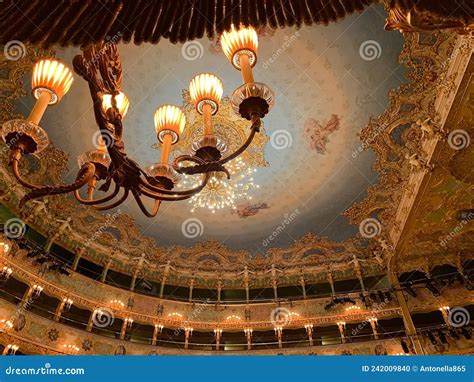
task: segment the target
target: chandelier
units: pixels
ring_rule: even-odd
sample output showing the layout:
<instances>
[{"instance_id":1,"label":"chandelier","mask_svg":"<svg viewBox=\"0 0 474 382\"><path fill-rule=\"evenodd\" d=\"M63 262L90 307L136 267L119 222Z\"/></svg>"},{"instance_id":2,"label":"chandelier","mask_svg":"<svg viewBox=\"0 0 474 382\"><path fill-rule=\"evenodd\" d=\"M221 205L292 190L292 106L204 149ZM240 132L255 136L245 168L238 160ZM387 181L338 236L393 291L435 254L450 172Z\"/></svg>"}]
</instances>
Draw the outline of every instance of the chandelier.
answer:
<instances>
[{"instance_id":1,"label":"chandelier","mask_svg":"<svg viewBox=\"0 0 474 382\"><path fill-rule=\"evenodd\" d=\"M207 209L214 213L219 210L229 207L235 210L237 201L242 200L250 200L253 198L249 195L249 191L260 188L254 182L253 175L257 170L249 165L240 157L228 162L227 168L231 178L229 181L224 174L220 172L213 172L208 183L201 192L192 196L189 202L192 205L191 212L194 212L197 208ZM177 188L193 188L198 186L194 179L184 175Z\"/></svg>"},{"instance_id":2,"label":"chandelier","mask_svg":"<svg viewBox=\"0 0 474 382\"><path fill-rule=\"evenodd\" d=\"M231 178L231 162L237 159L249 146L260 129L261 120L274 105L273 91L265 84L254 81L252 69L257 61L258 36L252 27L233 27L220 38L223 52L235 68L241 71L243 82L232 94L231 103L234 113L251 122L248 138L237 150L224 156L227 144L213 134L213 117L219 110L219 105L223 92L223 86L220 79L209 73L200 74L193 78L189 87L190 96L203 121L204 133L200 139L193 143L191 153L176 157L170 164L171 147L177 143L186 126L186 119L182 109L173 105L164 105L157 108L154 115L154 122L158 141L162 144L160 161L144 168L127 156L123 140L123 120L129 108L129 101L121 90L122 76L122 67L116 44L108 42L84 47L82 54L73 58L73 70L88 83L95 117L102 143L96 150L87 151L79 156L78 161L80 168L74 182L66 185L42 186L31 184L20 175L19 164L23 156L39 153L49 145L47 132L38 125L47 107L58 103L71 87L73 80L72 72L65 64L55 59L44 59L34 64L32 78L32 94L38 100L27 119L16 119L5 122L1 132L2 138L10 149L10 166L17 181L23 186L31 190L20 200L20 208L29 200L50 195L72 193L80 203L101 211L116 207L123 203L131 193L142 212L149 217L155 217L162 201L179 201L193 198L215 179ZM180 175L197 176L197 180L187 189L175 189L179 181ZM142 196L154 200L154 205L150 212L145 205ZM97 199L94 195L97 187L107 195ZM80 193L85 186L86 197Z\"/></svg>"}]
</instances>

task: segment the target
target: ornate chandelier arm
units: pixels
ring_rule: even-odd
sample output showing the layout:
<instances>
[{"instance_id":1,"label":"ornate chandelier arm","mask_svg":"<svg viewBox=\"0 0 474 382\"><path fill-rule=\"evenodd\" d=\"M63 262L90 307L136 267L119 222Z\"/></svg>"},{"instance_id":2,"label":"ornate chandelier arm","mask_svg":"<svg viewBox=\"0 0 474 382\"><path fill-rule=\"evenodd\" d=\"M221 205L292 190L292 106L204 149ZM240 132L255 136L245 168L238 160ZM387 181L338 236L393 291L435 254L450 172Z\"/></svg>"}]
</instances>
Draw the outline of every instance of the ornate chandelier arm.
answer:
<instances>
[{"instance_id":1,"label":"ornate chandelier arm","mask_svg":"<svg viewBox=\"0 0 474 382\"><path fill-rule=\"evenodd\" d=\"M183 195L174 197L170 196L164 196L160 194L147 190L147 189L140 185L139 188L140 192L144 195L153 199L163 201L178 201L185 200L190 198L194 195L193 194L189 195Z\"/></svg>"},{"instance_id":2,"label":"ornate chandelier arm","mask_svg":"<svg viewBox=\"0 0 474 382\"><path fill-rule=\"evenodd\" d=\"M67 185L49 186L38 188L32 189L34 190L24 196L20 202L20 208L28 201L34 199L50 195L55 195L69 193L78 189L82 187L88 183L94 177L95 173L95 168L94 164L88 162L83 165L79 171L75 182Z\"/></svg>"},{"instance_id":3,"label":"ornate chandelier arm","mask_svg":"<svg viewBox=\"0 0 474 382\"><path fill-rule=\"evenodd\" d=\"M210 174L206 173L201 183L197 187L187 190L178 191L176 190L170 190L157 187L151 184L147 181L145 181L141 178L139 179L140 185L149 190L155 193L166 195L193 195L198 192L202 190L207 184L210 178ZM184 155L179 158L182 158L182 161L189 161L197 163L204 166L205 162L202 159L188 155Z\"/></svg>"},{"instance_id":4,"label":"ornate chandelier arm","mask_svg":"<svg viewBox=\"0 0 474 382\"><path fill-rule=\"evenodd\" d=\"M88 205L93 205L102 204L111 200L118 194L120 190L120 186L116 184L115 187L114 191L109 195L101 199L91 200L83 199L80 194L80 190L79 189L75 190L74 195L77 201L78 200L81 204Z\"/></svg>"},{"instance_id":5,"label":"ornate chandelier arm","mask_svg":"<svg viewBox=\"0 0 474 382\"><path fill-rule=\"evenodd\" d=\"M192 159L201 159L194 156L184 155L178 157L173 161L172 166L178 173L190 175L192 174L207 173L214 171L221 171L226 173L229 179L230 175L223 165L233 159L241 155L249 146L255 137L256 133L260 131L261 123L260 117L256 116L252 118L251 132L249 136L242 146L233 153L226 157L218 161L206 163L200 163L194 166L182 167L178 165L182 162L188 161Z\"/></svg>"},{"instance_id":6,"label":"ornate chandelier arm","mask_svg":"<svg viewBox=\"0 0 474 382\"><path fill-rule=\"evenodd\" d=\"M152 218L156 216L158 212L161 205L161 200L155 200L155 204L153 209L152 212L149 212L143 203L137 190L132 190L133 195L140 209L147 217Z\"/></svg>"},{"instance_id":7,"label":"ornate chandelier arm","mask_svg":"<svg viewBox=\"0 0 474 382\"><path fill-rule=\"evenodd\" d=\"M19 162L22 156L22 148L18 146L11 151L10 158L10 165L13 173L18 182L25 187L31 189L33 191L24 196L20 202L20 208L28 201L37 198L49 195L54 195L66 193L74 191L80 188L89 182L95 176L95 165L89 162L83 165L77 175L76 180L73 184L65 185L49 186L43 187L31 184L23 179L19 170Z\"/></svg>"},{"instance_id":8,"label":"ornate chandelier arm","mask_svg":"<svg viewBox=\"0 0 474 382\"><path fill-rule=\"evenodd\" d=\"M20 184L25 187L33 190L42 188L40 186L34 185L24 180L21 176L19 169L19 162L22 156L22 152L23 152L22 148L17 146L11 151L10 156L9 164L10 164L12 171L15 177Z\"/></svg>"},{"instance_id":9,"label":"ornate chandelier arm","mask_svg":"<svg viewBox=\"0 0 474 382\"><path fill-rule=\"evenodd\" d=\"M140 189L146 189L157 194L166 195L170 195L185 196L189 195L191 196L201 191L207 184L210 178L210 174L206 173L201 184L194 188L187 190L180 191L176 190L170 190L164 189L154 186L140 178Z\"/></svg>"},{"instance_id":10,"label":"ornate chandelier arm","mask_svg":"<svg viewBox=\"0 0 474 382\"><path fill-rule=\"evenodd\" d=\"M253 140L256 134L256 133L260 131L261 124L261 120L259 117L255 116L252 119L251 132L249 136L243 145L233 153L222 159L218 161L217 162L217 163L222 165L239 156L247 149Z\"/></svg>"},{"instance_id":11,"label":"ornate chandelier arm","mask_svg":"<svg viewBox=\"0 0 474 382\"><path fill-rule=\"evenodd\" d=\"M114 202L108 205L102 206L92 205L91 207L96 210L101 211L103 211L114 208L118 206L124 202L127 198L129 194L129 189L125 188L124 189L124 194L118 199Z\"/></svg>"}]
</instances>

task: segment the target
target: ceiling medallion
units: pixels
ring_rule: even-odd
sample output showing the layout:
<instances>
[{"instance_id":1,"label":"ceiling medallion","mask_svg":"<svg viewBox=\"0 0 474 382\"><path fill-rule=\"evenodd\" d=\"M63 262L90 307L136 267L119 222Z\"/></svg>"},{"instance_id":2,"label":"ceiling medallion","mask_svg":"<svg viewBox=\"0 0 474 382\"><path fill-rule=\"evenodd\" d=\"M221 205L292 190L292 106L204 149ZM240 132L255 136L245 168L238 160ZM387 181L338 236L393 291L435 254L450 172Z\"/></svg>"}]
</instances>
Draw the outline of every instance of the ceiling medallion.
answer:
<instances>
[{"instance_id":1,"label":"ceiling medallion","mask_svg":"<svg viewBox=\"0 0 474 382\"><path fill-rule=\"evenodd\" d=\"M252 69L257 60L258 37L253 27L232 28L221 35L221 44L225 54L235 68L241 71L244 83L232 93L231 102L234 112L251 123L249 135L240 147L233 151L228 150L226 142L214 135L214 118L218 113L223 90L222 82L216 76L206 73L196 76L190 83L189 93L197 111L202 119L204 134L193 143L191 152L177 157L169 163L172 148L180 139L186 126L186 118L181 108L173 105L164 105L155 110L154 121L157 137L162 145L160 161L144 169L127 156L122 138L124 128L122 121L129 108L129 101L121 90L122 76L122 66L115 43L102 43L85 48L82 55L77 55L73 60L74 71L88 82L96 121L103 143L98 149L86 152L77 159L80 167L75 182L65 185L43 187L32 184L22 178L19 168L20 159L29 154L36 154L48 147L49 141L46 131L38 125L47 107L58 103L69 90L73 81L72 71L57 59L45 59L36 63L33 69L32 84L33 95L38 100L27 119L10 120L3 124L2 137L10 150L10 166L17 181L23 186L31 190L21 201L20 206L30 200L50 195L73 193L79 202L100 211L116 207L123 203L131 193L144 214L149 217L155 217L162 201L176 201L189 199L201 192L213 178L217 179L217 175L231 177L231 163L241 156L248 148L261 128L261 120L273 106L274 98L272 90L264 84L254 81ZM174 189L181 175L201 175L200 180L193 183L193 188L181 190ZM93 197L99 180L103 182L99 189L107 193L113 183L113 191L98 200ZM143 195L156 201L152 211L148 211L142 200ZM83 198L79 190L87 185L87 197Z\"/></svg>"},{"instance_id":2,"label":"ceiling medallion","mask_svg":"<svg viewBox=\"0 0 474 382\"><path fill-rule=\"evenodd\" d=\"M268 165L264 156L265 146L269 139L262 126L260 134L255 137L248 149L237 158L229 162L226 166L230 174L230 180L223 172L213 172L208 183L199 194L193 195L189 201L192 213L199 209L206 209L213 213L228 208L236 210L236 203L252 200L251 191L260 187L254 183L253 176L258 167L264 167ZM247 137L246 131L247 125L245 121L237 116L232 108L231 99L225 97L220 101L219 112L213 119L214 124L213 129L214 136L217 140L214 144L219 145L226 151L235 151L246 141ZM196 150L196 144L204 134L204 129L201 117L191 98L190 92L186 90L183 93L183 110L186 117L187 126L173 152L178 156ZM176 186L177 189L186 189L198 187L199 183L193 176L183 175L181 179ZM153 145L154 148L159 149L159 145Z\"/></svg>"},{"instance_id":3,"label":"ceiling medallion","mask_svg":"<svg viewBox=\"0 0 474 382\"><path fill-rule=\"evenodd\" d=\"M212 117L213 127L213 135L225 144L226 152L233 152L243 145L247 139L248 124L247 120L243 119L234 111L231 97L223 97L219 104L219 112ZM186 128L175 146L173 151L176 157L191 152L195 147L194 143L199 141L204 134L204 127L202 121L202 116L199 114L188 90L183 90L183 111L185 115L187 123ZM252 142L244 152L239 156L252 167L267 167L268 163L265 158L265 147L270 138L266 133L262 122L259 134L255 136ZM159 149L160 144L156 144L152 147Z\"/></svg>"}]
</instances>

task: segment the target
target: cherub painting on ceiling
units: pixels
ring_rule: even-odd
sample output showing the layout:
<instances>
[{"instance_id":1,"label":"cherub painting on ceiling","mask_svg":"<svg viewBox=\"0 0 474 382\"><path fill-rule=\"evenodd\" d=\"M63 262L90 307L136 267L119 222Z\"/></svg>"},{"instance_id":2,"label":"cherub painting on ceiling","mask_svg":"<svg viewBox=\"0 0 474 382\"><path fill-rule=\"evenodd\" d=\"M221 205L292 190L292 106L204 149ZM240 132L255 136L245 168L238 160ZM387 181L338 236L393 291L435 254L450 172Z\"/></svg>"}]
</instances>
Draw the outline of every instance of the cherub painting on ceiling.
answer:
<instances>
[{"instance_id":1,"label":"cherub painting on ceiling","mask_svg":"<svg viewBox=\"0 0 474 382\"><path fill-rule=\"evenodd\" d=\"M261 202L262 203L248 204L238 206L236 210L235 209L235 213L237 213L240 218L245 218L256 215L257 214L262 210L270 208L267 203ZM231 212L234 213L234 211Z\"/></svg>"},{"instance_id":2,"label":"cherub painting on ceiling","mask_svg":"<svg viewBox=\"0 0 474 382\"><path fill-rule=\"evenodd\" d=\"M309 144L311 150L315 150L321 154L325 154L327 151L327 145L329 142L329 136L334 132L340 128L340 117L334 114L332 114L327 122L323 123L312 118L307 119L304 125L304 132L306 140Z\"/></svg>"}]
</instances>

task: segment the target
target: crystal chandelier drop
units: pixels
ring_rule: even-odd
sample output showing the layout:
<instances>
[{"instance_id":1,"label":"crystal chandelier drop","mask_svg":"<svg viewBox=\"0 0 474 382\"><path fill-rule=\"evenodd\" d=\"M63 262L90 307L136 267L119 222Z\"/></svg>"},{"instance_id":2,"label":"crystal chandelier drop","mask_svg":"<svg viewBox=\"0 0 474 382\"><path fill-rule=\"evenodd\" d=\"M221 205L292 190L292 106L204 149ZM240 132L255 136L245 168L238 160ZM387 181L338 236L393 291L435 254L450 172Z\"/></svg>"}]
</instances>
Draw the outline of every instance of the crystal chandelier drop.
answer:
<instances>
[{"instance_id":1,"label":"crystal chandelier drop","mask_svg":"<svg viewBox=\"0 0 474 382\"><path fill-rule=\"evenodd\" d=\"M253 174L258 170L249 166L240 156L228 163L226 167L230 174L231 178L229 180L222 172L213 172L208 183L201 192L193 196L188 202L192 205L191 212L194 212L197 208L207 209L214 213L218 210L222 210L228 207L235 210L237 201L251 200L250 191L258 189L259 185L255 184ZM198 185L194 179L188 176L183 176L182 181L178 184L178 188L192 188Z\"/></svg>"}]
</instances>

